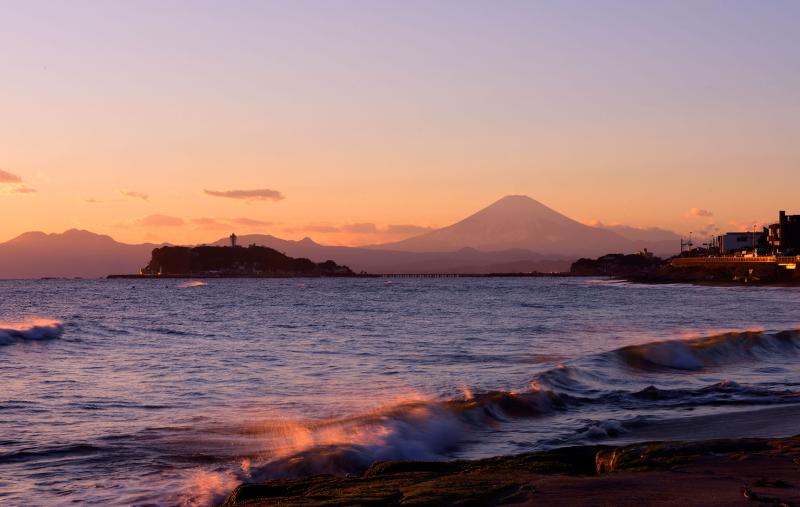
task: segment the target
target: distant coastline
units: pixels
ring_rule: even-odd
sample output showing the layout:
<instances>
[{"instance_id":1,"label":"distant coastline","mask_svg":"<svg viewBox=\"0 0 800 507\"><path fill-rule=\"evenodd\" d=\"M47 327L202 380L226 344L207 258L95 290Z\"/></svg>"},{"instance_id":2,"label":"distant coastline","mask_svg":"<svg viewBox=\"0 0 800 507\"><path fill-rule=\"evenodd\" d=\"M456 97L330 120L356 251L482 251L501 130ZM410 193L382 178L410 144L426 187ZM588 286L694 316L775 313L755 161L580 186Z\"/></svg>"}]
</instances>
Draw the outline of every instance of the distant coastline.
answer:
<instances>
[{"instance_id":1,"label":"distant coastline","mask_svg":"<svg viewBox=\"0 0 800 507\"><path fill-rule=\"evenodd\" d=\"M231 246L210 246L188 247L166 246L154 249L150 261L138 274L128 273L106 275L108 279L179 279L202 278L208 279L241 278L271 279L278 278L537 278L550 277L604 277L615 280L637 283L660 284L683 283L718 286L758 286L767 285L800 286L800 276L795 268L795 257L772 258L775 262L768 262L768 258L722 257L680 256L662 259L645 250L635 254L606 254L595 259L581 258L571 264L568 272L516 271L481 273L430 272L408 273L380 273L356 272L331 260L316 263L306 258L293 258L272 248L252 244L246 248L236 245L236 236L232 235Z\"/></svg>"},{"instance_id":2,"label":"distant coastline","mask_svg":"<svg viewBox=\"0 0 800 507\"><path fill-rule=\"evenodd\" d=\"M800 276L793 263L780 263L773 257L771 263L769 258L680 256L664 259L643 253L630 255L610 254L594 259L581 258L573 264L569 272L576 276L604 276L612 279L636 283L659 284L688 283L697 285L720 286L800 286Z\"/></svg>"},{"instance_id":3,"label":"distant coastline","mask_svg":"<svg viewBox=\"0 0 800 507\"><path fill-rule=\"evenodd\" d=\"M533 272L527 273L517 272L515 273L497 273L475 274L449 273L359 273L332 275L328 274L215 274L203 273L197 274L193 273L155 274L111 274L105 278L110 279L225 279L234 278L238 279L247 278L261 279L266 278L390 278L546 278L553 277L560 278L579 277L583 275L575 275L568 272L557 272L551 273Z\"/></svg>"},{"instance_id":4,"label":"distant coastline","mask_svg":"<svg viewBox=\"0 0 800 507\"><path fill-rule=\"evenodd\" d=\"M272 248L252 244L246 247L236 245L236 236L232 235L230 246L208 246L190 247L166 246L153 249L149 263L137 274L111 274L106 277L110 279L152 279L169 278L174 279L197 278L215 279L226 278L320 278L324 277L345 278L376 278L380 277L403 278L521 277L559 277L574 276L568 272L554 272L548 273L536 271L526 272L464 273L368 273L364 271L357 273L346 266L338 264L332 260L316 263L306 258L293 258Z\"/></svg>"},{"instance_id":5,"label":"distant coastline","mask_svg":"<svg viewBox=\"0 0 800 507\"><path fill-rule=\"evenodd\" d=\"M371 278L377 275L361 274L266 274L233 274L189 273L175 273L173 274L113 274L106 276L106 279L137 279L141 280L174 279L269 279L292 278L362 278L364 277Z\"/></svg>"}]
</instances>

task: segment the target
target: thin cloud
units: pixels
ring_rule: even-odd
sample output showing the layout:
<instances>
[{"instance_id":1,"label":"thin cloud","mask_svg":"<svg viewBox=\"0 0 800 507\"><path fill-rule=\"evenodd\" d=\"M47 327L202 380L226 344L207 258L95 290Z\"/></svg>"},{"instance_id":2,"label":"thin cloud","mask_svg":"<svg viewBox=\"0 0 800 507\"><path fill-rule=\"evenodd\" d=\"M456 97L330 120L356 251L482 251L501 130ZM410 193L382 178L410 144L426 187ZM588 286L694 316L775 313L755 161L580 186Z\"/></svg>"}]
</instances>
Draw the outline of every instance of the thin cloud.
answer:
<instances>
[{"instance_id":1,"label":"thin cloud","mask_svg":"<svg viewBox=\"0 0 800 507\"><path fill-rule=\"evenodd\" d=\"M700 229L700 230L696 232L701 235L715 235L720 233L720 229L717 225L712 223L707 225Z\"/></svg>"},{"instance_id":2,"label":"thin cloud","mask_svg":"<svg viewBox=\"0 0 800 507\"><path fill-rule=\"evenodd\" d=\"M277 190L267 189L241 190L235 190L221 191L204 189L204 193L211 196L252 201L276 201L283 200L284 198L283 194Z\"/></svg>"},{"instance_id":3,"label":"thin cloud","mask_svg":"<svg viewBox=\"0 0 800 507\"><path fill-rule=\"evenodd\" d=\"M688 216L697 217L712 217L713 213L711 211L704 209L698 208L694 207L696 208L691 208L688 212Z\"/></svg>"},{"instance_id":4,"label":"thin cloud","mask_svg":"<svg viewBox=\"0 0 800 507\"><path fill-rule=\"evenodd\" d=\"M212 230L229 229L229 224L225 223L213 218L207 218L196 218L191 220L192 223L202 229Z\"/></svg>"},{"instance_id":5,"label":"thin cloud","mask_svg":"<svg viewBox=\"0 0 800 507\"><path fill-rule=\"evenodd\" d=\"M0 171L0 183L21 183L22 179L18 176L14 174L1 170Z\"/></svg>"},{"instance_id":6,"label":"thin cloud","mask_svg":"<svg viewBox=\"0 0 800 507\"><path fill-rule=\"evenodd\" d=\"M124 200L122 199L99 199L91 197L83 199L84 202L91 204L97 204L114 203L121 202Z\"/></svg>"},{"instance_id":7,"label":"thin cloud","mask_svg":"<svg viewBox=\"0 0 800 507\"><path fill-rule=\"evenodd\" d=\"M596 228L611 231L627 239L634 241L665 241L677 239L681 236L674 231L654 226L640 227L617 222L604 222L597 220L589 220L581 222L585 225Z\"/></svg>"},{"instance_id":8,"label":"thin cloud","mask_svg":"<svg viewBox=\"0 0 800 507\"><path fill-rule=\"evenodd\" d=\"M302 226L284 228L283 231L289 233L348 234L362 236L362 242L367 237L371 237L371 241L377 241L391 239L395 240L399 237L405 236L407 237L435 230L435 228L410 224L391 224L382 226L369 222L361 222L342 225L338 226L330 224L309 224Z\"/></svg>"},{"instance_id":9,"label":"thin cloud","mask_svg":"<svg viewBox=\"0 0 800 507\"><path fill-rule=\"evenodd\" d=\"M270 222L242 217L243 218L235 218L230 220L231 224L240 225L246 227L264 227L274 225Z\"/></svg>"},{"instance_id":10,"label":"thin cloud","mask_svg":"<svg viewBox=\"0 0 800 507\"><path fill-rule=\"evenodd\" d=\"M414 225L410 224L391 224L386 226L385 232L389 234L405 234L409 235L416 234L420 234L431 231L436 229L434 227L430 227Z\"/></svg>"},{"instance_id":11,"label":"thin cloud","mask_svg":"<svg viewBox=\"0 0 800 507\"><path fill-rule=\"evenodd\" d=\"M149 195L142 193L134 191L119 190L120 194L126 197L132 198L136 199L147 200L149 199Z\"/></svg>"},{"instance_id":12,"label":"thin cloud","mask_svg":"<svg viewBox=\"0 0 800 507\"><path fill-rule=\"evenodd\" d=\"M332 225L324 224L309 224L304 226L296 227L292 227L284 228L283 231L289 233L297 233L299 232L304 233L308 232L329 234L342 232L340 228Z\"/></svg>"},{"instance_id":13,"label":"thin cloud","mask_svg":"<svg viewBox=\"0 0 800 507\"><path fill-rule=\"evenodd\" d=\"M620 222L605 222L595 219L590 219L588 220L579 220L579 222L583 224L591 227L602 228L629 227L634 227Z\"/></svg>"},{"instance_id":14,"label":"thin cloud","mask_svg":"<svg viewBox=\"0 0 800 507\"><path fill-rule=\"evenodd\" d=\"M202 229L211 230L221 230L230 229L238 226L250 229L270 226L273 223L260 220L243 217L237 218L218 218L203 217L199 218L191 219L191 223Z\"/></svg>"},{"instance_id":15,"label":"thin cloud","mask_svg":"<svg viewBox=\"0 0 800 507\"><path fill-rule=\"evenodd\" d=\"M16 193L21 194L31 194L36 193L36 190L23 184L21 177L6 171L0 170L0 183L3 187L0 191L0 193L7 194L12 194Z\"/></svg>"},{"instance_id":16,"label":"thin cloud","mask_svg":"<svg viewBox=\"0 0 800 507\"><path fill-rule=\"evenodd\" d=\"M150 215L141 219L136 222L137 225L147 227L175 227L184 225L185 221L181 218L158 214Z\"/></svg>"},{"instance_id":17,"label":"thin cloud","mask_svg":"<svg viewBox=\"0 0 800 507\"><path fill-rule=\"evenodd\" d=\"M86 198L85 197L84 202L92 204L100 204L118 202L122 200L120 199L107 200L90 197L91 198Z\"/></svg>"},{"instance_id":18,"label":"thin cloud","mask_svg":"<svg viewBox=\"0 0 800 507\"><path fill-rule=\"evenodd\" d=\"M343 232L357 234L373 234L378 231L378 227L373 223L355 223L342 226L340 229Z\"/></svg>"},{"instance_id":19,"label":"thin cloud","mask_svg":"<svg viewBox=\"0 0 800 507\"><path fill-rule=\"evenodd\" d=\"M303 228L305 231L323 233L337 233L342 231L338 227L327 225L309 225Z\"/></svg>"},{"instance_id":20,"label":"thin cloud","mask_svg":"<svg viewBox=\"0 0 800 507\"><path fill-rule=\"evenodd\" d=\"M410 224L391 224L383 226L379 226L373 223L354 223L345 225L339 228L341 232L355 234L394 235L414 235L432 231L435 228Z\"/></svg>"},{"instance_id":21,"label":"thin cloud","mask_svg":"<svg viewBox=\"0 0 800 507\"><path fill-rule=\"evenodd\" d=\"M774 221L759 219L752 219L746 221L730 220L728 224L733 232L748 232L753 231L754 225L757 231L759 231Z\"/></svg>"}]
</instances>

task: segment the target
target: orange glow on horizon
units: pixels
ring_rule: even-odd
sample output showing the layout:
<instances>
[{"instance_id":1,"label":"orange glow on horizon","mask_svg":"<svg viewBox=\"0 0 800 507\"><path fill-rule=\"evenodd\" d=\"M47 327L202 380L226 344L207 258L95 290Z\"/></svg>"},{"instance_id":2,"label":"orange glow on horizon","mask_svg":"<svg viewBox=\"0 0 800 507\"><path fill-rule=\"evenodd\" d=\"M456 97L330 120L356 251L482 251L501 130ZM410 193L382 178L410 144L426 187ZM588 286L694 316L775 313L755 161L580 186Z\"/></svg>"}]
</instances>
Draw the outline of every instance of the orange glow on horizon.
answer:
<instances>
[{"instance_id":1,"label":"orange glow on horizon","mask_svg":"<svg viewBox=\"0 0 800 507\"><path fill-rule=\"evenodd\" d=\"M364 245L404 239L428 228L450 225L507 194L525 194L574 219L669 229L685 235L772 220L777 209L789 209L796 202L797 164L796 133L800 127L796 58L796 5L774 4L755 10L667 4L654 8L631 3L624 9L516 4L488 10L476 4L374 5L351 9L256 3L230 8L214 4L166 6L145 1L147 8L131 3L62 3L16 2L0 22L0 54L6 71L0 87L0 242L28 231L62 232L73 227L110 235L123 242L205 243L236 233L259 233L336 245ZM757 46L741 33L759 34Z\"/></svg>"}]
</instances>

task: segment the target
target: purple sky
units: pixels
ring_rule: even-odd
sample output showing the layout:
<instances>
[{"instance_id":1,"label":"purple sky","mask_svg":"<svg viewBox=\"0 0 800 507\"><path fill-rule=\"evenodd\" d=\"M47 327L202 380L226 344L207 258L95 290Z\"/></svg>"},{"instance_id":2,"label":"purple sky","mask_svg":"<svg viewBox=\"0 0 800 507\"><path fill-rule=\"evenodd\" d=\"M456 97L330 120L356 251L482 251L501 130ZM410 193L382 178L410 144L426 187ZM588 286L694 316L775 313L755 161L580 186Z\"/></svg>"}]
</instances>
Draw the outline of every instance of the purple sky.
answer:
<instances>
[{"instance_id":1,"label":"purple sky","mask_svg":"<svg viewBox=\"0 0 800 507\"><path fill-rule=\"evenodd\" d=\"M800 178L800 2L511 2L369 2L33 1L0 1L0 169L23 181L0 183L0 216L0 242L26 230L60 231L73 226L109 233L124 240L163 239L198 241L217 235L193 225L204 219L249 219L259 231L299 238L313 230L338 229L322 240L341 243L373 242L392 225L443 226L506 194L527 194L579 220L669 227L680 232L716 227L726 229L773 218L780 207L792 211ZM216 192L271 190L286 198L253 200L217 197ZM346 224L376 223L375 233L348 234ZM153 225L152 215L176 218L186 226Z\"/></svg>"}]
</instances>

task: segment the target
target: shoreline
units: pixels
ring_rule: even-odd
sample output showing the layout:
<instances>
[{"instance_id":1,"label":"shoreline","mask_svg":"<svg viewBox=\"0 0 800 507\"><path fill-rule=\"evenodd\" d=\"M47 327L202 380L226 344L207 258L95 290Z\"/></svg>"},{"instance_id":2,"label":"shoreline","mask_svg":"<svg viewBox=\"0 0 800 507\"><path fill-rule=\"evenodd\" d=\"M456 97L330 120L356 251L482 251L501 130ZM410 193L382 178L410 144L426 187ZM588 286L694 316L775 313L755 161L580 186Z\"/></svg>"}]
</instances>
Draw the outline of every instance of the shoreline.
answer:
<instances>
[{"instance_id":1,"label":"shoreline","mask_svg":"<svg viewBox=\"0 0 800 507\"><path fill-rule=\"evenodd\" d=\"M179 279L208 279L261 278L362 278L371 277L371 275L327 274L266 274L262 275L250 274L190 274L168 274L160 275L138 274L117 274L107 275L105 279L134 279L138 280Z\"/></svg>"},{"instance_id":2,"label":"shoreline","mask_svg":"<svg viewBox=\"0 0 800 507\"><path fill-rule=\"evenodd\" d=\"M512 278L516 277L523 278L561 278L586 277L582 275L574 275L567 272L561 273L542 273L538 272L524 273L515 273L477 273L473 274L463 273L383 273L373 274L369 273L355 274L232 274L211 274L207 273L199 274L168 274L160 275L138 274L117 274L107 275L105 279L196 279L257 278Z\"/></svg>"},{"instance_id":3,"label":"shoreline","mask_svg":"<svg viewBox=\"0 0 800 507\"><path fill-rule=\"evenodd\" d=\"M660 505L665 506L800 505L800 435L784 438L745 438L690 441L655 441L617 445L586 445L484 459L435 462L415 461L392 461L375 463L362 474L343 477L324 475L295 479L279 479L239 485L225 500L223 507L281 505L541 505Z\"/></svg>"},{"instance_id":4,"label":"shoreline","mask_svg":"<svg viewBox=\"0 0 800 507\"><path fill-rule=\"evenodd\" d=\"M661 285L680 284L711 287L800 287L800 280L761 281L751 280L715 280L693 279L677 277L668 277L628 276L611 276L607 279L616 281L649 285Z\"/></svg>"},{"instance_id":5,"label":"shoreline","mask_svg":"<svg viewBox=\"0 0 800 507\"><path fill-rule=\"evenodd\" d=\"M800 280L762 281L708 280L679 278L681 277L645 276L585 275L581 274L561 273L535 273L497 273L475 274L447 273L397 273L338 275L314 275L266 274L262 275L246 274L173 274L161 275L117 274L107 275L104 279L115 280L202 279L281 279L304 278L345 278L349 279L402 278L408 279L413 278L601 278L612 281L651 285L662 285L679 284L712 287L800 287Z\"/></svg>"}]
</instances>

